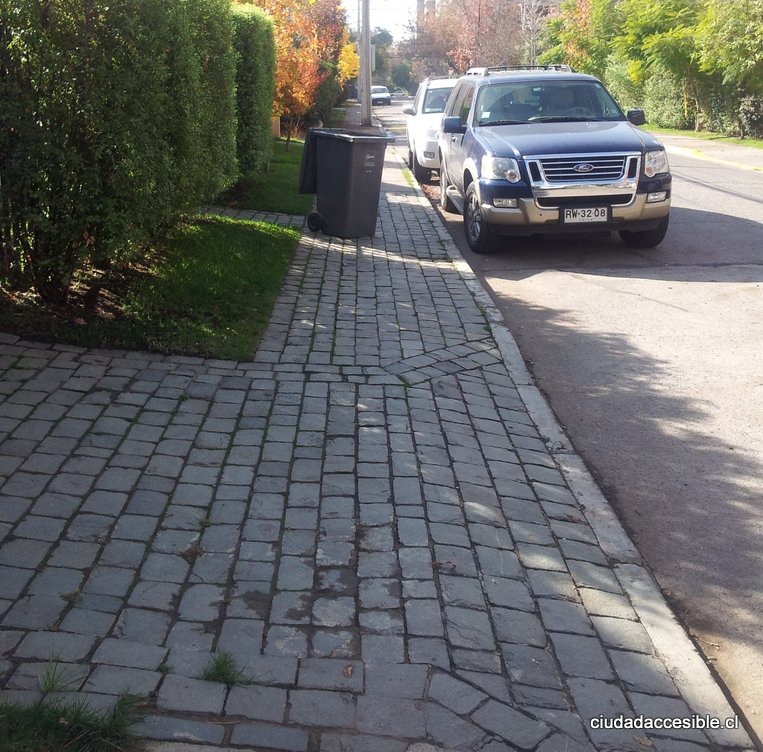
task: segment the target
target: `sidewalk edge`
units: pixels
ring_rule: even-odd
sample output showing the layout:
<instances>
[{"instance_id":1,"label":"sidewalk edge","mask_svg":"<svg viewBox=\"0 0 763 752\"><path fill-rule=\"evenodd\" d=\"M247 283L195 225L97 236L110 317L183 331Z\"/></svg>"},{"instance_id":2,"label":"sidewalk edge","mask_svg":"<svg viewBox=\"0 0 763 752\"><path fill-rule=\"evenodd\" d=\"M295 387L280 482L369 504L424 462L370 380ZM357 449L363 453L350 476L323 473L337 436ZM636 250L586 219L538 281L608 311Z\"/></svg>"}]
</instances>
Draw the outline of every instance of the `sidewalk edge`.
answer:
<instances>
[{"instance_id":1,"label":"sidewalk edge","mask_svg":"<svg viewBox=\"0 0 763 752\"><path fill-rule=\"evenodd\" d=\"M512 334L503 322L503 317L484 286L464 258L437 216L438 224L445 231L439 235L444 248L485 314L491 331L510 376L517 387L528 414L539 430L606 555L614 562L613 570L628 596L636 613L660 654L682 697L693 711L699 715L723 713L725 718L742 714L735 711L702 656L666 602L653 576L646 567L638 551L580 456L571 449L571 443L542 393L534 383ZM712 739L722 746L754 749L755 745L744 729L733 732L713 732ZM414 185L416 195L429 211L435 212L419 188ZM405 163L396 151L405 169Z\"/></svg>"}]
</instances>

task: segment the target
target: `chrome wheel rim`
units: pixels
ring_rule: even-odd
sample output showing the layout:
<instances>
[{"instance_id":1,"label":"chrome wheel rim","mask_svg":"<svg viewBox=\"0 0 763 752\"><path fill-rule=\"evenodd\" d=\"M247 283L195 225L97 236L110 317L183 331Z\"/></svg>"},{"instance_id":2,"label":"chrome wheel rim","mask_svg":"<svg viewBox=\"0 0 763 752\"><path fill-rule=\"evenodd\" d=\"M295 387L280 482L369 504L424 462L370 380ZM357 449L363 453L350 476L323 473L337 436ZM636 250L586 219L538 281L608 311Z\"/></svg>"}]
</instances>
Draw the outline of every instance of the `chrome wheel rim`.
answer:
<instances>
[{"instance_id":1,"label":"chrome wheel rim","mask_svg":"<svg viewBox=\"0 0 763 752\"><path fill-rule=\"evenodd\" d=\"M469 195L466 216L466 220L467 230L470 240L476 241L480 234L481 226L481 212L478 199L474 192Z\"/></svg>"}]
</instances>

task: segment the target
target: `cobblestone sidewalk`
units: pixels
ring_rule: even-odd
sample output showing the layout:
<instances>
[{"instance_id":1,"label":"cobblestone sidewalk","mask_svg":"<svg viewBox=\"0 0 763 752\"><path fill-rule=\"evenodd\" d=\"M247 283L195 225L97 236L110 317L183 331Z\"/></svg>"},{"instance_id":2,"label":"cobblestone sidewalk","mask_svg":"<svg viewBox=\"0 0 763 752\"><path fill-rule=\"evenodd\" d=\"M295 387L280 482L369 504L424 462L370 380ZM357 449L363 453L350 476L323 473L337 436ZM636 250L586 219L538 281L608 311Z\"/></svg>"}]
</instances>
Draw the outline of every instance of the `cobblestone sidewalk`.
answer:
<instances>
[{"instance_id":1,"label":"cobblestone sidewalk","mask_svg":"<svg viewBox=\"0 0 763 752\"><path fill-rule=\"evenodd\" d=\"M394 752L435 750L573 752L608 750L678 752L753 747L744 730L594 730L589 721L604 716L732 716L731 709L602 505L581 500L580 466L544 429L542 405L533 410L532 385L510 372L511 342L426 201L405 183L400 158L389 148L376 237L355 242L304 234L263 342L251 362L242 363L35 344L0 335L0 698L28 702L40 697L39 679L51 659L62 666L72 693L107 708L124 689L151 698L148 715L135 729L140 735L187 749L234 748L304 752ZM232 686L201 679L214 655L230 654L240 683Z\"/></svg>"}]
</instances>

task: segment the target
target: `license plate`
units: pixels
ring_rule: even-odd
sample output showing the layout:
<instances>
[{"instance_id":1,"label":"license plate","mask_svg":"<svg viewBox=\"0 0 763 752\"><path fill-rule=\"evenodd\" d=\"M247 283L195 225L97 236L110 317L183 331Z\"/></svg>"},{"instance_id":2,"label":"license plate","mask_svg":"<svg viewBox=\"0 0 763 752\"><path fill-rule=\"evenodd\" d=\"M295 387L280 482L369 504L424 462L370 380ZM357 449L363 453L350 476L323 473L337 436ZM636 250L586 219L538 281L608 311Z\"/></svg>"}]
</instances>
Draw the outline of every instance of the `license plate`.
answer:
<instances>
[{"instance_id":1,"label":"license plate","mask_svg":"<svg viewBox=\"0 0 763 752\"><path fill-rule=\"evenodd\" d=\"M562 222L566 224L579 223L599 223L609 221L609 207L575 207L573 208L564 208L562 211Z\"/></svg>"}]
</instances>

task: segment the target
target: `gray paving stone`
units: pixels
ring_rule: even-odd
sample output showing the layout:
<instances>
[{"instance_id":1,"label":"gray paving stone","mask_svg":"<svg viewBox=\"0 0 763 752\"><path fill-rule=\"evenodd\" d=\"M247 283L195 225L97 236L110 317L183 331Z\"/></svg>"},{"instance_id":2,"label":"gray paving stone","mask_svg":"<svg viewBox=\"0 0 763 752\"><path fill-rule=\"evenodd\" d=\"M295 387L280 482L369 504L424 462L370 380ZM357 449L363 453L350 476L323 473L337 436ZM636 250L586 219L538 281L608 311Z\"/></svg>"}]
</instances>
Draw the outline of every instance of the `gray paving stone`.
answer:
<instances>
[{"instance_id":1,"label":"gray paving stone","mask_svg":"<svg viewBox=\"0 0 763 752\"><path fill-rule=\"evenodd\" d=\"M463 608L446 606L444 610L448 638L454 646L478 650L495 650L495 640L490 622L486 613Z\"/></svg>"},{"instance_id":2,"label":"gray paving stone","mask_svg":"<svg viewBox=\"0 0 763 752\"><path fill-rule=\"evenodd\" d=\"M568 574L563 572L536 570L527 570L527 577L531 590L536 597L547 597L558 598L568 600L578 600L578 594L572 579Z\"/></svg>"},{"instance_id":3,"label":"gray paving stone","mask_svg":"<svg viewBox=\"0 0 763 752\"><path fill-rule=\"evenodd\" d=\"M363 633L361 637L361 655L364 662L367 666L378 664L387 665L405 662L405 640L402 635L384 634L369 634Z\"/></svg>"},{"instance_id":4,"label":"gray paving stone","mask_svg":"<svg viewBox=\"0 0 763 752\"><path fill-rule=\"evenodd\" d=\"M109 638L100 643L92 658L92 663L105 664L152 670L157 670L167 654L167 649L146 643L132 641L128 639L113 639Z\"/></svg>"},{"instance_id":5,"label":"gray paving stone","mask_svg":"<svg viewBox=\"0 0 763 752\"><path fill-rule=\"evenodd\" d=\"M446 642L443 638L420 638L412 637L407 640L409 659L411 663L420 663L438 667L449 671L451 667L451 662Z\"/></svg>"},{"instance_id":6,"label":"gray paving stone","mask_svg":"<svg viewBox=\"0 0 763 752\"><path fill-rule=\"evenodd\" d=\"M561 689L562 685L557 668L551 653L544 649L531 646L512 644L502 644L501 648L509 675L514 682L536 687L547 687L553 689Z\"/></svg>"},{"instance_id":7,"label":"gray paving stone","mask_svg":"<svg viewBox=\"0 0 763 752\"><path fill-rule=\"evenodd\" d=\"M264 650L265 654L273 656L290 656L303 657L308 655L308 638L306 630L297 627L276 625L269 628L267 632Z\"/></svg>"},{"instance_id":8,"label":"gray paving stone","mask_svg":"<svg viewBox=\"0 0 763 752\"><path fill-rule=\"evenodd\" d=\"M312 604L312 594L308 591L285 591L274 594L269 618L271 623L280 624L309 624Z\"/></svg>"},{"instance_id":9,"label":"gray paving stone","mask_svg":"<svg viewBox=\"0 0 763 752\"><path fill-rule=\"evenodd\" d=\"M126 692L138 695L148 695L154 692L163 676L158 672L139 669L102 665L96 667L83 687L84 691L93 692L98 694L117 695Z\"/></svg>"},{"instance_id":10,"label":"gray paving stone","mask_svg":"<svg viewBox=\"0 0 763 752\"><path fill-rule=\"evenodd\" d=\"M636 613L628 600L625 596L598 590L586 588L579 588L579 594L584 607L589 615L605 616L635 621L639 620Z\"/></svg>"},{"instance_id":11,"label":"gray paving stone","mask_svg":"<svg viewBox=\"0 0 763 752\"><path fill-rule=\"evenodd\" d=\"M356 719L355 699L351 693L306 689L296 689L289 691L289 720L293 723L302 725L335 728L354 728Z\"/></svg>"},{"instance_id":12,"label":"gray paving stone","mask_svg":"<svg viewBox=\"0 0 763 752\"><path fill-rule=\"evenodd\" d=\"M479 747L486 736L485 731L475 724L465 720L445 708L430 704L427 710L426 719L427 737L440 744L446 745L449 749L474 749Z\"/></svg>"},{"instance_id":13,"label":"gray paving stone","mask_svg":"<svg viewBox=\"0 0 763 752\"><path fill-rule=\"evenodd\" d=\"M592 616L591 619L598 634L605 646L643 653L653 653L654 649L651 639L645 629L640 623L623 619L601 616Z\"/></svg>"},{"instance_id":14,"label":"gray paving stone","mask_svg":"<svg viewBox=\"0 0 763 752\"><path fill-rule=\"evenodd\" d=\"M446 605L469 607L484 610L486 609L486 600L481 586L479 580L472 578L457 577L444 575L440 575L439 580L443 596L443 600Z\"/></svg>"},{"instance_id":15,"label":"gray paving stone","mask_svg":"<svg viewBox=\"0 0 763 752\"><path fill-rule=\"evenodd\" d=\"M384 736L390 736L420 739L424 737L426 733L425 716L421 701L404 698L400 699L381 695L362 695L357 698L357 708L356 727L362 732Z\"/></svg>"},{"instance_id":16,"label":"gray paving stone","mask_svg":"<svg viewBox=\"0 0 763 752\"><path fill-rule=\"evenodd\" d=\"M540 620L535 614L520 610L499 608L492 608L492 615L496 633L499 641L543 647L546 645L546 632Z\"/></svg>"},{"instance_id":17,"label":"gray paving stone","mask_svg":"<svg viewBox=\"0 0 763 752\"><path fill-rule=\"evenodd\" d=\"M125 608L121 613L113 632L115 636L124 639L152 645L158 645L162 644L170 628L171 620L169 614L141 608Z\"/></svg>"},{"instance_id":18,"label":"gray paving stone","mask_svg":"<svg viewBox=\"0 0 763 752\"><path fill-rule=\"evenodd\" d=\"M224 727L206 722L167 716L150 715L143 718L131 727L131 731L139 736L158 740L177 741L217 745L222 744L225 732Z\"/></svg>"},{"instance_id":19,"label":"gray paving stone","mask_svg":"<svg viewBox=\"0 0 763 752\"><path fill-rule=\"evenodd\" d=\"M573 633L592 636L595 634L592 624L584 608L581 604L573 602L547 598L538 599L538 605L543 622L548 630Z\"/></svg>"},{"instance_id":20,"label":"gray paving stone","mask_svg":"<svg viewBox=\"0 0 763 752\"><path fill-rule=\"evenodd\" d=\"M580 635L566 634L551 632L549 635L562 670L566 674L572 676L580 676L607 680L614 678L613 673L601 644L596 638Z\"/></svg>"},{"instance_id":21,"label":"gray paving stone","mask_svg":"<svg viewBox=\"0 0 763 752\"><path fill-rule=\"evenodd\" d=\"M634 691L671 696L675 696L677 692L675 685L662 662L654 656L640 653L612 650L608 652L616 672L626 689Z\"/></svg>"},{"instance_id":22,"label":"gray paving stone","mask_svg":"<svg viewBox=\"0 0 763 752\"><path fill-rule=\"evenodd\" d=\"M535 603L526 585L519 580L490 576L485 576L483 582L485 591L490 603L496 606L531 611L535 610Z\"/></svg>"},{"instance_id":23,"label":"gray paving stone","mask_svg":"<svg viewBox=\"0 0 763 752\"><path fill-rule=\"evenodd\" d=\"M16 601L2 619L2 625L6 627L45 631L54 626L68 605L63 599L51 594L26 596Z\"/></svg>"},{"instance_id":24,"label":"gray paving stone","mask_svg":"<svg viewBox=\"0 0 763 752\"><path fill-rule=\"evenodd\" d=\"M21 569L8 566L0 566L0 598L17 599L27 584L34 574L33 570L29 569Z\"/></svg>"},{"instance_id":25,"label":"gray paving stone","mask_svg":"<svg viewBox=\"0 0 763 752\"><path fill-rule=\"evenodd\" d=\"M224 684L185 677L170 674L164 677L156 699L158 708L169 711L178 711L186 713L204 713L218 715L222 713L227 691Z\"/></svg>"},{"instance_id":26,"label":"gray paving stone","mask_svg":"<svg viewBox=\"0 0 763 752\"><path fill-rule=\"evenodd\" d=\"M251 719L279 723L283 723L286 710L287 690L272 687L262 686L235 686L232 687L225 703L225 712L227 716L242 716Z\"/></svg>"},{"instance_id":27,"label":"gray paving stone","mask_svg":"<svg viewBox=\"0 0 763 752\"><path fill-rule=\"evenodd\" d=\"M472 719L483 728L496 734L511 744L522 749L533 749L539 742L550 734L551 730L546 724L536 720L508 706L491 699L471 715Z\"/></svg>"},{"instance_id":28,"label":"gray paving stone","mask_svg":"<svg viewBox=\"0 0 763 752\"><path fill-rule=\"evenodd\" d=\"M311 689L341 690L352 692L362 692L364 684L364 668L362 662L324 658L303 658L300 662L298 684L300 688Z\"/></svg>"},{"instance_id":29,"label":"gray paving stone","mask_svg":"<svg viewBox=\"0 0 763 752\"><path fill-rule=\"evenodd\" d=\"M74 608L69 611L61 622L60 626L63 630L84 635L90 635L105 636L111 631L116 618L115 613L105 612L91 609L83 606L82 608Z\"/></svg>"},{"instance_id":30,"label":"gray paving stone","mask_svg":"<svg viewBox=\"0 0 763 752\"><path fill-rule=\"evenodd\" d=\"M246 619L226 618L219 633L217 644L217 651L230 653L236 663L241 666L246 665L251 667L259 657L262 650L264 627L264 623L257 619Z\"/></svg>"},{"instance_id":31,"label":"gray paving stone","mask_svg":"<svg viewBox=\"0 0 763 752\"><path fill-rule=\"evenodd\" d=\"M259 748L277 750L281 752L304 752L308 749L309 739L308 733L304 730L290 727L271 725L259 722L239 723L233 729L230 740L233 745L245 745L250 747L256 744Z\"/></svg>"},{"instance_id":32,"label":"gray paving stone","mask_svg":"<svg viewBox=\"0 0 763 752\"><path fill-rule=\"evenodd\" d=\"M303 590L312 588L313 584L314 574L313 562L309 558L293 556L281 556L277 580L277 588L284 590Z\"/></svg>"},{"instance_id":33,"label":"gray paving stone","mask_svg":"<svg viewBox=\"0 0 763 752\"><path fill-rule=\"evenodd\" d=\"M405 602L405 610L406 630L408 634L420 636L440 637L444 635L443 620L439 602L435 600L416 599Z\"/></svg>"},{"instance_id":34,"label":"gray paving stone","mask_svg":"<svg viewBox=\"0 0 763 752\"><path fill-rule=\"evenodd\" d=\"M21 642L15 647L14 654L16 658L34 658L42 660L53 660L65 662L73 662L82 660L89 654L95 642L96 637L62 632L52 632L38 631L27 633ZM23 633L21 632L2 632L0 637L5 638L16 636L7 643L8 647L5 650L0 639L0 655L12 649Z\"/></svg>"},{"instance_id":35,"label":"gray paving stone","mask_svg":"<svg viewBox=\"0 0 763 752\"><path fill-rule=\"evenodd\" d=\"M320 743L320 752L405 752L410 749L409 744L403 741L355 734L322 733Z\"/></svg>"},{"instance_id":36,"label":"gray paving stone","mask_svg":"<svg viewBox=\"0 0 763 752\"><path fill-rule=\"evenodd\" d=\"M430 700L434 700L458 715L466 715L470 713L486 700L489 696L464 682L447 674L437 673L432 678L428 696Z\"/></svg>"}]
</instances>

